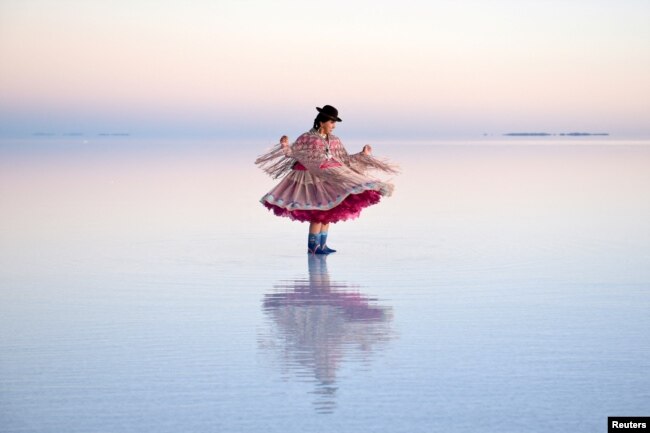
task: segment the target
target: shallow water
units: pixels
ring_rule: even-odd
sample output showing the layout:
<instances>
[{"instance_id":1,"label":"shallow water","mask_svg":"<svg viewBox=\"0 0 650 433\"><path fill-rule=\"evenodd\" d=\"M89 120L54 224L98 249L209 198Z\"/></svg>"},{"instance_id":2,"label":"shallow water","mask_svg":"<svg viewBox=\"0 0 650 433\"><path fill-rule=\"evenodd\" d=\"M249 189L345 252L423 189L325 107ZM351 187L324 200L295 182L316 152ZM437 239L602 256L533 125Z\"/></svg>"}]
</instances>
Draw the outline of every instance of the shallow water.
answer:
<instances>
[{"instance_id":1,"label":"shallow water","mask_svg":"<svg viewBox=\"0 0 650 433\"><path fill-rule=\"evenodd\" d=\"M247 141L234 146L206 141L142 141L132 138L2 141L0 149L0 432L135 432L152 431L277 432L368 431L405 432L549 432L604 431L607 415L648 415L650 399L650 143L570 141L374 144L375 151L401 163L403 173L395 178L396 194L364 212L359 220L333 225L328 242L340 251L326 258L306 256L306 225L275 218L256 201L274 184L251 164L264 145Z\"/></svg>"}]
</instances>

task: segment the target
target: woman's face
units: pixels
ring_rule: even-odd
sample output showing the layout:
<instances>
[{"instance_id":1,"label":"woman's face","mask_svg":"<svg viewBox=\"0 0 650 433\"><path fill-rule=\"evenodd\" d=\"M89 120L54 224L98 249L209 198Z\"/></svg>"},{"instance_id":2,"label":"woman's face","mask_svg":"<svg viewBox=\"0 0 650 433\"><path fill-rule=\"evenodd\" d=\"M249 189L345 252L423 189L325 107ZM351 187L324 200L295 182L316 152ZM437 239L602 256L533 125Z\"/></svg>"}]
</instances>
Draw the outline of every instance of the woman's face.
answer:
<instances>
[{"instance_id":1,"label":"woman's face","mask_svg":"<svg viewBox=\"0 0 650 433\"><path fill-rule=\"evenodd\" d=\"M329 134L335 129L336 125L336 121L332 120L327 120L329 121L321 122L320 127L320 132L325 134Z\"/></svg>"}]
</instances>

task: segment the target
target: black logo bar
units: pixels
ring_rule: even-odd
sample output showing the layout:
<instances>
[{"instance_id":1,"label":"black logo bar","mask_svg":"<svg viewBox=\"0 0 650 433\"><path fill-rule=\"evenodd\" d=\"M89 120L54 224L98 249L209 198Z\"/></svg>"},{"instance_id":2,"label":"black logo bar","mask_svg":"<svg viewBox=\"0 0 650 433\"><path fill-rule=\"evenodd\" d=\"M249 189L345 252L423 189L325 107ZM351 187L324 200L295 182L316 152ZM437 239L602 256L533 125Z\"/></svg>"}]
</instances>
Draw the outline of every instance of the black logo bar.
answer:
<instances>
[{"instance_id":1,"label":"black logo bar","mask_svg":"<svg viewBox=\"0 0 650 433\"><path fill-rule=\"evenodd\" d=\"M608 417L608 433L645 432L650 433L650 417Z\"/></svg>"}]
</instances>

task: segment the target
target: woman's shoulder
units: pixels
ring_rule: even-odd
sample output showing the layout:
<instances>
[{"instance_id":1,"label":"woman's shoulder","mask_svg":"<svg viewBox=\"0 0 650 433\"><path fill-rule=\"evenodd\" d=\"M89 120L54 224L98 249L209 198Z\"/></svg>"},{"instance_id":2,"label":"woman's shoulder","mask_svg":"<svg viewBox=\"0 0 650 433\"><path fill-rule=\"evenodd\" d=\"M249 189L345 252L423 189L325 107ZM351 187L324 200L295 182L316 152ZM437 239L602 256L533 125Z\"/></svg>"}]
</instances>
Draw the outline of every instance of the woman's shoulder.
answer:
<instances>
[{"instance_id":1,"label":"woman's shoulder","mask_svg":"<svg viewBox=\"0 0 650 433\"><path fill-rule=\"evenodd\" d=\"M318 138L317 134L315 134L311 131L307 131L299 136L296 140L296 143L306 143L311 142Z\"/></svg>"},{"instance_id":2,"label":"woman's shoulder","mask_svg":"<svg viewBox=\"0 0 650 433\"><path fill-rule=\"evenodd\" d=\"M338 136L336 136L332 134L329 135L329 140L331 144L334 144L338 146L342 146L342 143Z\"/></svg>"},{"instance_id":3,"label":"woman's shoulder","mask_svg":"<svg viewBox=\"0 0 650 433\"><path fill-rule=\"evenodd\" d=\"M311 131L307 131L298 136L298 139L305 139L311 137L309 136L313 136L313 133Z\"/></svg>"}]
</instances>

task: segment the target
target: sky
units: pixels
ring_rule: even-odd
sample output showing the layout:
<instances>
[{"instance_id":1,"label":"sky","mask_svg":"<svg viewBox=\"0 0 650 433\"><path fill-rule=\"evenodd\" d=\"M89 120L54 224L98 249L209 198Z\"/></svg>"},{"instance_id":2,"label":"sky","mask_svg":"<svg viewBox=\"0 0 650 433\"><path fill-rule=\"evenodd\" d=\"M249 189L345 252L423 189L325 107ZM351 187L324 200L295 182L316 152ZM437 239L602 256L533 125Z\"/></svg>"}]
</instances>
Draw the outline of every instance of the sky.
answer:
<instances>
[{"instance_id":1,"label":"sky","mask_svg":"<svg viewBox=\"0 0 650 433\"><path fill-rule=\"evenodd\" d=\"M309 128L316 113L315 106L336 105L344 122L337 126L339 135L419 139L529 131L562 132L607 132L620 137L650 137L650 0L618 0L370 1L212 0L208 1L128 0L0 0L0 137L28 136L36 132L95 134L105 132L126 132L137 135L162 136L260 137L284 133L297 134Z\"/></svg>"}]
</instances>

